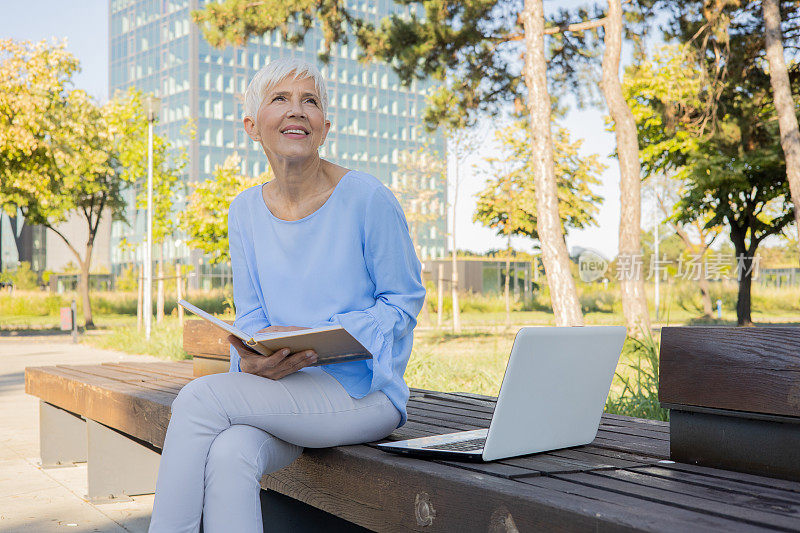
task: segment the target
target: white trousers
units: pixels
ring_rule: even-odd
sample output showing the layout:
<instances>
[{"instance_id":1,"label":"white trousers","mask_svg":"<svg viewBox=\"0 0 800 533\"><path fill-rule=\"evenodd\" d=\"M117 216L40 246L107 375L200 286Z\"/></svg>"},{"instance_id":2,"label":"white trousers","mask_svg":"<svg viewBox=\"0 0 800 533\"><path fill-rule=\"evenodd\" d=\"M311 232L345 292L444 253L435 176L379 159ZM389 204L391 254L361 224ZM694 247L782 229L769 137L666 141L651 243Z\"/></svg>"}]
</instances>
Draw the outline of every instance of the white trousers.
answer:
<instances>
[{"instance_id":1,"label":"white trousers","mask_svg":"<svg viewBox=\"0 0 800 533\"><path fill-rule=\"evenodd\" d=\"M302 453L303 447L319 448L368 442L382 439L392 432L400 421L400 413L383 392L376 391L360 399L353 399L338 381L318 367L309 367L278 380L274 380L239 372L215 374L198 378L185 385L174 401L159 468L154 505L149 532L154 533L198 532L202 516L204 533L232 532L243 533L263 531L260 501L260 479L264 474L276 471L290 464Z\"/></svg>"}]
</instances>

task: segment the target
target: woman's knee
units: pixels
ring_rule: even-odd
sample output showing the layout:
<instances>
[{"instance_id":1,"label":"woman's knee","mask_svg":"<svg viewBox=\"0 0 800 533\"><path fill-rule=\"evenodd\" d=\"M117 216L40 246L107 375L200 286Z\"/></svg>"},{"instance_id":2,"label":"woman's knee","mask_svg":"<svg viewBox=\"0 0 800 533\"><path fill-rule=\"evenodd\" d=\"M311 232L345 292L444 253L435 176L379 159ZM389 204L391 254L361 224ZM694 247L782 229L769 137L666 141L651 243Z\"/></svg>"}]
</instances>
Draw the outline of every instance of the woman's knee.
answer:
<instances>
[{"instance_id":1,"label":"woman's knee","mask_svg":"<svg viewBox=\"0 0 800 533\"><path fill-rule=\"evenodd\" d=\"M285 442L260 429L251 426L236 424L221 432L214 440L209 451L206 467L206 477L208 482L221 474L228 476L236 474L259 478L268 471L273 471L290 463L302 453L302 448Z\"/></svg>"},{"instance_id":2,"label":"woman's knee","mask_svg":"<svg viewBox=\"0 0 800 533\"><path fill-rule=\"evenodd\" d=\"M267 439L273 438L267 433L251 426L239 425L233 425L220 433L214 440L209 450L207 461L207 471L210 467L223 470L230 468L245 468L255 471L258 466L258 451Z\"/></svg>"},{"instance_id":3,"label":"woman's knee","mask_svg":"<svg viewBox=\"0 0 800 533\"><path fill-rule=\"evenodd\" d=\"M176 397L173 401L171 409L173 414L177 411L191 410L198 409L204 411L208 409L209 400L213 399L212 392L216 382L220 381L218 377L221 374L213 374L196 378L183 386Z\"/></svg>"}]
</instances>

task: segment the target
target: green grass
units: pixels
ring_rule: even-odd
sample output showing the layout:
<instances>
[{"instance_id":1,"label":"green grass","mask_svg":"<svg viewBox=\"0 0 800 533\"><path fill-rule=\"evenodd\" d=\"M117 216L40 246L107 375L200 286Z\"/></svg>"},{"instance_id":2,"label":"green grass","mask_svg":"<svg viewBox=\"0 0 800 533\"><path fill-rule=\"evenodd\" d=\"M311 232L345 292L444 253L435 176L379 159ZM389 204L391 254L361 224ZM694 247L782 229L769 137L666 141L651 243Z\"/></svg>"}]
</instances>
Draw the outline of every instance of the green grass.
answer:
<instances>
[{"instance_id":1,"label":"green grass","mask_svg":"<svg viewBox=\"0 0 800 533\"><path fill-rule=\"evenodd\" d=\"M144 332L137 329L135 319L127 318L127 322L117 324L100 335L84 336L80 342L100 348L116 350L134 354L146 354L170 360L180 360L189 358L182 346L182 332L177 319L169 317L160 324L153 324L149 341L145 337Z\"/></svg>"},{"instance_id":2,"label":"green grass","mask_svg":"<svg viewBox=\"0 0 800 533\"><path fill-rule=\"evenodd\" d=\"M668 410L661 408L658 400L659 370L659 342L649 333L641 339L628 338L623 353L620 363L616 371L610 394L605 407L606 412L615 414L666 421L669 414Z\"/></svg>"}]
</instances>

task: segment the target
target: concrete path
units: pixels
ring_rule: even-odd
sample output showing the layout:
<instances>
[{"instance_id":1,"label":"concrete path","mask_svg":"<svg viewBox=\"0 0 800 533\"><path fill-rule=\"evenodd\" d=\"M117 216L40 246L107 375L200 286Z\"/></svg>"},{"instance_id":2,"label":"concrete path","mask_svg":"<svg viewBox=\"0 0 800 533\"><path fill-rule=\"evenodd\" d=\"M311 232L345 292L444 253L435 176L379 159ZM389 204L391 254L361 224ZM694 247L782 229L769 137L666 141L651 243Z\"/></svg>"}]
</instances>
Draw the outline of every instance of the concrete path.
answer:
<instances>
[{"instance_id":1,"label":"concrete path","mask_svg":"<svg viewBox=\"0 0 800 533\"><path fill-rule=\"evenodd\" d=\"M86 463L61 468L43 469L39 466L38 420L39 416L38 399L24 393L24 367L60 364L91 364L122 361L159 361L155 357L131 355L72 343L69 336L43 337L0 337L0 532L26 532L47 533L52 531L89 532L147 532L154 495L137 496L130 502L93 505L82 499L87 491Z\"/></svg>"}]
</instances>

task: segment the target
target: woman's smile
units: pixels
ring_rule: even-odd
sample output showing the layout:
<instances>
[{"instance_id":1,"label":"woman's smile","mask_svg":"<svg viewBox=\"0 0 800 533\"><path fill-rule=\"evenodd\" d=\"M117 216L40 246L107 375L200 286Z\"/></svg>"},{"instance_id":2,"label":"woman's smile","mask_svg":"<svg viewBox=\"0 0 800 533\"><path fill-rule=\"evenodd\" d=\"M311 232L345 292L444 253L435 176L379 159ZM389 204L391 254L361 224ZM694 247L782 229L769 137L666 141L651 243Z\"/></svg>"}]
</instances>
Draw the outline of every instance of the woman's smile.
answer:
<instances>
[{"instance_id":1,"label":"woman's smile","mask_svg":"<svg viewBox=\"0 0 800 533\"><path fill-rule=\"evenodd\" d=\"M310 136L310 131L306 128L302 126L296 125L289 125L281 130L281 133L286 137L293 139L304 139Z\"/></svg>"}]
</instances>

